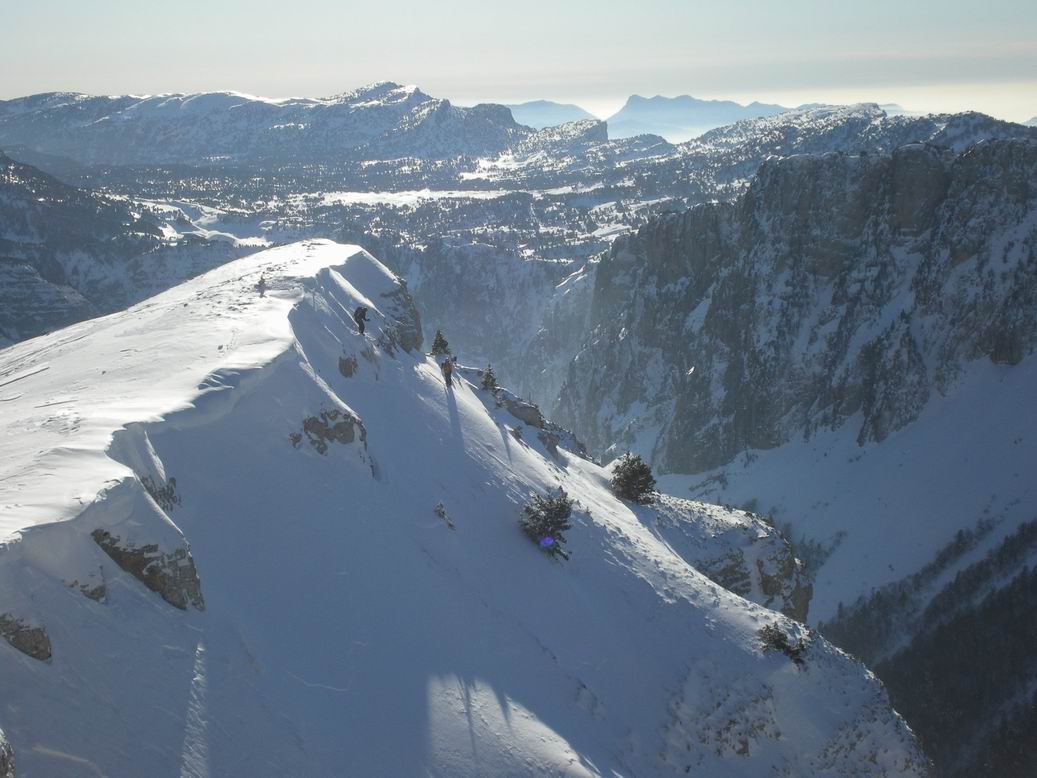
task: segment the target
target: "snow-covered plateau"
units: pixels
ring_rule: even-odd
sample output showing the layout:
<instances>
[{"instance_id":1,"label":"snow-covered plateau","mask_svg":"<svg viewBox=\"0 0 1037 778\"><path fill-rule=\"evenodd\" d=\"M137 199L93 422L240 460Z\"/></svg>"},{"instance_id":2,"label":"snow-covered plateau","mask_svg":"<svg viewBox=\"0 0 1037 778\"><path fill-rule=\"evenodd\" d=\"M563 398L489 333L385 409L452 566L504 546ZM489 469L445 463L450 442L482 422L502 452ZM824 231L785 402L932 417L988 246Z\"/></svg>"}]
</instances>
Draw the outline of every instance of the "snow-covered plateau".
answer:
<instances>
[{"instance_id":1,"label":"snow-covered plateau","mask_svg":"<svg viewBox=\"0 0 1037 778\"><path fill-rule=\"evenodd\" d=\"M513 395L489 392L459 374L447 389L436 362L421 352L421 324L405 286L372 256L354 246L314 240L262 251L217 268L125 310L16 344L0 353L0 683L0 766L12 756L19 775L708 775L712 776L925 775L927 761L869 670L799 624L764 605L795 607L772 592L776 576L791 594L800 573L780 534L750 514L669 498L654 506L634 506L611 495L608 471L568 449L554 426L520 411ZM518 529L522 506L533 496L561 490L575 500L566 562L546 555ZM740 560L747 562L739 596L711 581ZM360 304L370 308L367 335L359 335L350 314Z\"/></svg>"}]
</instances>

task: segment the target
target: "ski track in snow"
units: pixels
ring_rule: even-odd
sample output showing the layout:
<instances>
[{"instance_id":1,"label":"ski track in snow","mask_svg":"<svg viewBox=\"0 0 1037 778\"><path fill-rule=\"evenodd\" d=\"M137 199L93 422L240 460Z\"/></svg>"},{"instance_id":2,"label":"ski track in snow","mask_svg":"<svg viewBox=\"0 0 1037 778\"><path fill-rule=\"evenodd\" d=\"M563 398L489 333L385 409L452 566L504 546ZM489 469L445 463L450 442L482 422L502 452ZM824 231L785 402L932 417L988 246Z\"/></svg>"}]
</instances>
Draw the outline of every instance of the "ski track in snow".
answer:
<instances>
[{"instance_id":1,"label":"ski track in snow","mask_svg":"<svg viewBox=\"0 0 1037 778\"><path fill-rule=\"evenodd\" d=\"M189 705L187 709L182 761L181 778L209 778L209 772L206 696L206 662L204 641L199 640L196 650Z\"/></svg>"}]
</instances>

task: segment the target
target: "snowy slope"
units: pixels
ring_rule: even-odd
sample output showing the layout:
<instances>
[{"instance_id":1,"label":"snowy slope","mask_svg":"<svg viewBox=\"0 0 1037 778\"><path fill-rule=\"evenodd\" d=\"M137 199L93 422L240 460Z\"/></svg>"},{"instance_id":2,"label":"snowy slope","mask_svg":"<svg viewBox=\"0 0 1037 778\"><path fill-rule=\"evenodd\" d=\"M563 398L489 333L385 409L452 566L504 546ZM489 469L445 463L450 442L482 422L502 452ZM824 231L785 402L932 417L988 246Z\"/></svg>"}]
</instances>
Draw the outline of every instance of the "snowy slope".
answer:
<instances>
[{"instance_id":1,"label":"snowy slope","mask_svg":"<svg viewBox=\"0 0 1037 778\"><path fill-rule=\"evenodd\" d=\"M676 500L657 515L617 502L606 489L606 471L560 448L553 456L535 432L466 381L447 391L435 364L418 351L420 327L405 289L375 259L353 247L316 241L273 249L228 264L118 314L65 329L0 351L0 537L0 631L15 622L37 653L45 635L50 659L37 659L0 641L0 721L24 775L80 774L135 775L621 775L918 775L926 770L916 744L870 672L794 623L711 583L680 556L692 536L672 524L697 518ZM560 485L577 501L566 564L552 562L517 530L521 503ZM757 632L766 623L807 642L802 667L777 650L762 652ZM698 508L709 516L700 540L745 520ZM370 306L368 337L359 337L348 315L359 302ZM254 288L261 273L269 286L264 298Z\"/></svg>"},{"instance_id":2,"label":"snowy slope","mask_svg":"<svg viewBox=\"0 0 1037 778\"><path fill-rule=\"evenodd\" d=\"M821 433L808 440L795 439L775 449L751 452L727 466L692 476L665 476L660 479L669 492L742 505L749 503L774 516L779 523L790 522L797 538L808 538L831 550L820 570L811 607L811 621L832 619L839 603L850 604L857 596L919 570L961 530L970 530L983 520L999 524L989 543L1002 539L1024 521L1032 520L1037 509L1037 489L1026 474L1037 459L1037 409L1031 399L1037 383L1037 360L1031 357L1016 367L976 363L952 395L936 398L914 423L879 444L860 446L851 428Z\"/></svg>"}]
</instances>

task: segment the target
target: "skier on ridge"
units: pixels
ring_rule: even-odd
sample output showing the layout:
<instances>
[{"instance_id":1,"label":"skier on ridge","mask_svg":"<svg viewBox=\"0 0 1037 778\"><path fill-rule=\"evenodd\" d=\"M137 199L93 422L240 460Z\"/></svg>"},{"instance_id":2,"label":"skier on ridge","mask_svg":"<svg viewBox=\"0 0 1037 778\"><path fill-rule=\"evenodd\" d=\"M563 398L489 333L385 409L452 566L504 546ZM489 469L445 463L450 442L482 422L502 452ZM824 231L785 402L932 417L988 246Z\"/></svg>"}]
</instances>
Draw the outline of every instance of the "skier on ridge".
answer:
<instances>
[{"instance_id":1,"label":"skier on ridge","mask_svg":"<svg viewBox=\"0 0 1037 778\"><path fill-rule=\"evenodd\" d=\"M452 379L452 374L454 366L452 361L449 358L442 363L441 368L448 388L453 386Z\"/></svg>"},{"instance_id":2,"label":"skier on ridge","mask_svg":"<svg viewBox=\"0 0 1037 778\"><path fill-rule=\"evenodd\" d=\"M369 309L366 306L360 305L356 309L353 315L354 320L358 327L360 335L365 335L365 329L366 317Z\"/></svg>"}]
</instances>

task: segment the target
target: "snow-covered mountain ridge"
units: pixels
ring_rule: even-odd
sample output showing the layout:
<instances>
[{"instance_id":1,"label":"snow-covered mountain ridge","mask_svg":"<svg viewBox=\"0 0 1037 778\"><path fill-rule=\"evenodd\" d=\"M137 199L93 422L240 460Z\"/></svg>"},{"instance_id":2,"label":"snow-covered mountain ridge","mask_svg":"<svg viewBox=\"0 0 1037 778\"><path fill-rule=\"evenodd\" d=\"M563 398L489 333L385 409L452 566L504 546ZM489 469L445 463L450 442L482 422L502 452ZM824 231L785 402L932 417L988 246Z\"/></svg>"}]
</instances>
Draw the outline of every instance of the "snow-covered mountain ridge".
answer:
<instances>
[{"instance_id":1,"label":"snow-covered mountain ridge","mask_svg":"<svg viewBox=\"0 0 1037 778\"><path fill-rule=\"evenodd\" d=\"M272 100L231 92L142 96L93 96L75 93L49 93L0 102L0 144L6 147L25 146L87 164L165 164L217 165L311 163L415 156L436 159L464 154L495 154L531 131L517 124L504 106L478 105L471 108L455 107L448 101L430 97L415 87L381 82L327 99L299 98Z\"/></svg>"},{"instance_id":2,"label":"snow-covered mountain ridge","mask_svg":"<svg viewBox=\"0 0 1037 778\"><path fill-rule=\"evenodd\" d=\"M372 257L354 247L318 241L272 249L233 262L126 310L24 342L0 352L0 421L7 441L0 463L0 670L0 723L25 775L81 770L110 774L326 775L348 769L359 774L544 774L923 775L927 766L912 737L865 668L785 617L726 591L693 569L711 548L769 564L758 552L781 539L753 516L671 499L656 509L620 503L607 489L608 471L539 437L540 429L462 378L447 390L436 364L420 353L421 325L405 287ZM525 500L562 488L576 501L567 563L552 562L522 535L516 523ZM360 302L370 307L368 337L358 335L349 315ZM764 650L758 633L767 624L778 630L772 650ZM753 577L745 594L763 599L769 583Z\"/></svg>"}]
</instances>

